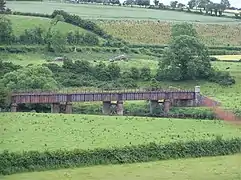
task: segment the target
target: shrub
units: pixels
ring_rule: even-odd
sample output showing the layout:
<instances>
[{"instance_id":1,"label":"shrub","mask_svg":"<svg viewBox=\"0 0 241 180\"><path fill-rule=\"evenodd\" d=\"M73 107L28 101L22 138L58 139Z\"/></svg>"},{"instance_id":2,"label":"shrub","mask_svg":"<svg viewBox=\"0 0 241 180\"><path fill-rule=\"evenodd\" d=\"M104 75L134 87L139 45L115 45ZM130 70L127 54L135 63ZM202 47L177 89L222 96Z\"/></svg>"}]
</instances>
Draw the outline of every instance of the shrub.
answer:
<instances>
[{"instance_id":1,"label":"shrub","mask_svg":"<svg viewBox=\"0 0 241 180\"><path fill-rule=\"evenodd\" d=\"M33 151L18 153L5 151L0 154L0 174L4 174L4 175L27 171L34 171L52 169L72 167L76 167L93 165L106 164L117 164L143 162L161 160L193 157L214 156L225 155L237 153L241 153L241 140L240 138L225 140L220 137L216 137L216 139L208 141L206 140L201 141L179 142L170 143L161 145L159 144L152 143L144 145L134 146L128 146L121 148L98 149L92 150L80 150L78 149L70 151L65 151L61 150L55 151L47 151L43 152Z\"/></svg>"},{"instance_id":2,"label":"shrub","mask_svg":"<svg viewBox=\"0 0 241 180\"><path fill-rule=\"evenodd\" d=\"M229 86L235 84L235 79L231 76L230 76L229 72L225 72L213 70L214 71L210 74L209 81L217 83L224 86Z\"/></svg>"},{"instance_id":3,"label":"shrub","mask_svg":"<svg viewBox=\"0 0 241 180\"><path fill-rule=\"evenodd\" d=\"M20 35L19 40L20 43L27 44L44 44L44 31L43 29L39 27L36 27L32 29L26 29L24 32L24 34Z\"/></svg>"}]
</instances>

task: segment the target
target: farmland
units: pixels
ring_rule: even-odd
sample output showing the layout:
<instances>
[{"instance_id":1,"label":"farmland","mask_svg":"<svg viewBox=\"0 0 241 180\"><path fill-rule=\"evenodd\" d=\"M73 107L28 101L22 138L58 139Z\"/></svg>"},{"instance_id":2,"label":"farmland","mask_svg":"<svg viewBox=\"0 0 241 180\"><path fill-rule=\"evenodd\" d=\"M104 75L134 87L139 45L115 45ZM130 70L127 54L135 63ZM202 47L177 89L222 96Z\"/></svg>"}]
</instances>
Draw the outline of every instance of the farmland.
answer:
<instances>
[{"instance_id":1,"label":"farmland","mask_svg":"<svg viewBox=\"0 0 241 180\"><path fill-rule=\"evenodd\" d=\"M26 113L18 113L16 114L6 113L1 115L0 119L1 135L1 150L19 151L28 150L39 150L37 151L64 149L89 149L115 147L122 147L126 145L137 145L145 143L154 142L163 144L177 141L200 140L207 140L214 139L218 136L222 136L227 139L241 136L241 129L233 127L222 122L216 121L184 120L180 119L176 120L168 119L149 118L127 117L114 117L83 115L61 115Z\"/></svg>"},{"instance_id":2,"label":"farmland","mask_svg":"<svg viewBox=\"0 0 241 180\"><path fill-rule=\"evenodd\" d=\"M69 13L78 15L83 18L94 19L127 19L142 20L149 19L153 20L174 21L185 21L194 22L198 20L205 23L226 23L230 24L235 23L239 23L239 21L235 19L224 18L207 16L202 16L194 14L191 15L187 13L181 12L164 11L159 11L150 9L140 8L121 7L115 6L107 6L79 4L58 3L52 2L41 2L43 3L35 2L23 2L15 1L13 2L9 1L6 5L14 11L26 12L39 13L44 13L48 14L52 13L55 9L63 9Z\"/></svg>"},{"instance_id":3,"label":"farmland","mask_svg":"<svg viewBox=\"0 0 241 180\"><path fill-rule=\"evenodd\" d=\"M138 88L154 87L165 89L170 87L193 90L195 86L200 85L202 94L221 102L221 108L228 109L241 116L241 65L240 61L241 33L240 19L207 16L176 11L156 10L144 8L109 6L104 6L92 4L77 4L50 2L35 2L7 1L7 7L14 11L18 11L17 15L5 15L11 21L13 32L1 45L0 60L10 62L14 64L0 63L2 69L0 84L0 110L8 111L12 110L7 98L11 90L36 89L59 89L59 91L76 91L85 89ZM241 126L235 125L225 121L217 120L212 110L206 107L170 107L169 116L151 115L148 103L144 101L129 101L124 103L124 116L101 116L102 102L86 103L73 103L73 114L51 114L42 112L50 112L50 104L42 104L18 105L19 113L1 112L0 117L0 179L11 180L20 179L85 179L89 180L100 179L182 179L202 180L205 175L209 180L226 179L240 180L241 176L240 172ZM186 40L198 46L199 40L208 47L208 52L200 50L201 54L199 59L189 49L182 49L179 54L186 54L191 62L189 67L183 66L191 75L187 79L171 80L162 76L158 79L158 71L162 71L159 62L164 61L165 55L164 46L174 41L174 34L171 38L172 24L186 21L191 22L198 35L197 41L191 34ZM198 61L210 61L208 54L219 59L211 61L210 69L203 71L197 68L198 73L188 70L196 68ZM121 55L126 56L128 60L124 61L111 62L111 58ZM40 27L44 30L43 34L24 30ZM175 114L185 115L178 119L167 118ZM77 30L84 34L72 34L68 32ZM201 71L204 74L210 70L210 74L206 76L198 75ZM215 81L209 79L211 75L219 80ZM175 55L168 60L179 60ZM186 113L194 115L184 119ZM55 20L52 30L48 29ZM50 15L38 14L30 13L44 13ZM56 61L60 57L65 57L61 60ZM33 110L38 112L23 112ZM215 70L211 71L211 64ZM203 157L205 156L220 156L216 157ZM18 67L13 65L20 65L24 67ZM176 74L175 70L170 74ZM229 82L223 83L223 79ZM204 114L208 116L197 116ZM228 62L232 60L238 62ZM191 117L196 119L187 119Z\"/></svg>"},{"instance_id":4,"label":"farmland","mask_svg":"<svg viewBox=\"0 0 241 180\"><path fill-rule=\"evenodd\" d=\"M166 22L144 21L137 21L139 22L131 21L118 21L112 20L114 21L101 21L97 23L105 30L114 36L119 37L131 43L136 44L169 44L171 37L171 27L174 22ZM240 46L241 44L240 34L241 34L241 24L211 24L195 23L194 25L202 42L209 46L225 46L229 45L234 46Z\"/></svg>"},{"instance_id":5,"label":"farmland","mask_svg":"<svg viewBox=\"0 0 241 180\"><path fill-rule=\"evenodd\" d=\"M30 29L36 27L40 27L44 29L46 31L47 29L50 25L50 19L44 18L34 17L28 16L24 16L10 15L12 16L7 16L8 20L9 18L13 26L14 34L18 35L24 32L25 29ZM67 23L61 22L54 27L56 31L57 30L61 30L61 33L66 33L73 29L73 31L77 30L81 32L86 32L85 30L76 26L71 25Z\"/></svg>"},{"instance_id":6,"label":"farmland","mask_svg":"<svg viewBox=\"0 0 241 180\"><path fill-rule=\"evenodd\" d=\"M82 179L89 180L113 180L111 179L121 180L124 178L128 180L144 180L148 179L153 180L161 180L165 179L180 180L192 179L193 180L202 180L204 175L210 180L226 180L230 179L235 180L239 180L241 177L240 166L241 168L241 154L236 154L238 155L215 157L209 157L194 159L186 159L162 161L156 162L131 164L119 165L99 166L82 168L58 170L42 172L26 173L18 174L14 175L6 176L1 179L6 180L32 180L33 178L36 180L69 180L67 179L76 180Z\"/></svg>"}]
</instances>

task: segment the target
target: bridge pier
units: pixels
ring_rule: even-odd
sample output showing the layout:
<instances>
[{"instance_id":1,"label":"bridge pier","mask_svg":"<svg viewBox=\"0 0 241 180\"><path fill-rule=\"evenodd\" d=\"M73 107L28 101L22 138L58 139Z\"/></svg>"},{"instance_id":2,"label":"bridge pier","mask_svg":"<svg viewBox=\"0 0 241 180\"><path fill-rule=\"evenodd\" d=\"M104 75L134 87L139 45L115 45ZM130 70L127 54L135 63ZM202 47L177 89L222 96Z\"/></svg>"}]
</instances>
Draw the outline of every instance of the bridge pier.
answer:
<instances>
[{"instance_id":1,"label":"bridge pier","mask_svg":"<svg viewBox=\"0 0 241 180\"><path fill-rule=\"evenodd\" d=\"M158 100L150 100L150 114L153 114L154 113L156 109L160 108L160 106Z\"/></svg>"},{"instance_id":2,"label":"bridge pier","mask_svg":"<svg viewBox=\"0 0 241 180\"><path fill-rule=\"evenodd\" d=\"M19 106L15 103L12 103L11 106L11 112L17 112L17 106Z\"/></svg>"},{"instance_id":3,"label":"bridge pier","mask_svg":"<svg viewBox=\"0 0 241 180\"><path fill-rule=\"evenodd\" d=\"M117 101L116 107L117 115L123 115L123 109L124 111L123 105L123 101Z\"/></svg>"},{"instance_id":4,"label":"bridge pier","mask_svg":"<svg viewBox=\"0 0 241 180\"><path fill-rule=\"evenodd\" d=\"M111 112L111 101L103 101L102 113L106 115L109 115Z\"/></svg>"},{"instance_id":5,"label":"bridge pier","mask_svg":"<svg viewBox=\"0 0 241 180\"><path fill-rule=\"evenodd\" d=\"M51 113L59 113L60 111L60 103L55 103L51 104Z\"/></svg>"},{"instance_id":6,"label":"bridge pier","mask_svg":"<svg viewBox=\"0 0 241 180\"><path fill-rule=\"evenodd\" d=\"M165 115L169 113L170 107L171 105L171 101L169 99L165 99L164 102L164 113Z\"/></svg>"},{"instance_id":7,"label":"bridge pier","mask_svg":"<svg viewBox=\"0 0 241 180\"><path fill-rule=\"evenodd\" d=\"M65 111L66 114L72 114L72 103L71 102L67 102L66 104Z\"/></svg>"}]
</instances>

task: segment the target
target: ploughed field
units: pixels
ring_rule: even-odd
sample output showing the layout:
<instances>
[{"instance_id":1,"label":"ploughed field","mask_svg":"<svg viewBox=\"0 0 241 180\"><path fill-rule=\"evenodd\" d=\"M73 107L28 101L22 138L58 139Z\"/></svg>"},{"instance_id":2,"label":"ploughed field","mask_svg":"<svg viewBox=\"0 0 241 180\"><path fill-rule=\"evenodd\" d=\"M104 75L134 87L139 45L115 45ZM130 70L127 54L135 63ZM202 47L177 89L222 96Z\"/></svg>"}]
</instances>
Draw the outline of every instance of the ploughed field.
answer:
<instances>
[{"instance_id":1,"label":"ploughed field","mask_svg":"<svg viewBox=\"0 0 241 180\"><path fill-rule=\"evenodd\" d=\"M128 42L135 44L169 44L171 39L171 28L174 22L167 22L169 21L164 22L160 21L161 22L153 21L134 21L128 20L124 21L124 20L119 21L115 20L111 20L107 21L96 21L97 24L107 32L114 36L114 37L118 37L123 39ZM241 40L240 36L241 32L241 24L213 24L195 23L194 26L202 42L208 46L241 46Z\"/></svg>"},{"instance_id":2,"label":"ploughed field","mask_svg":"<svg viewBox=\"0 0 241 180\"><path fill-rule=\"evenodd\" d=\"M66 150L81 149L86 149L107 148L149 144L147 143L154 142L157 144L165 144L173 142L199 140L213 140L220 136L224 139L230 139L236 137L241 137L241 128L226 124L227 123L221 121L182 119L174 119L130 117L101 116L87 115L44 114L30 113L2 113L0 117L0 151L8 150L11 152L36 150L38 151L66 149Z\"/></svg>"}]
</instances>

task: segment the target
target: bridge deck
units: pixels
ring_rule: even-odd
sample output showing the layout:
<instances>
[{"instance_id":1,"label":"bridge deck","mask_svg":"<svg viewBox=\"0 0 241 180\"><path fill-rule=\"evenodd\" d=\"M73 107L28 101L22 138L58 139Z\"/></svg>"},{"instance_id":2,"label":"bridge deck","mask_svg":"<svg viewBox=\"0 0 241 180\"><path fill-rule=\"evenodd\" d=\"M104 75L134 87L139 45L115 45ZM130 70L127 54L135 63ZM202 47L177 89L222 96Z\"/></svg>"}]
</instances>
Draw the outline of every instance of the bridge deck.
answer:
<instances>
[{"instance_id":1,"label":"bridge deck","mask_svg":"<svg viewBox=\"0 0 241 180\"><path fill-rule=\"evenodd\" d=\"M69 93L48 93L44 92L36 93L16 93L12 94L12 103L22 104L23 103L50 103L71 102L77 102L100 101L116 101L139 100L151 100L172 99L176 99L191 100L195 99L195 92L193 91L140 91L136 92L91 92Z\"/></svg>"}]
</instances>

